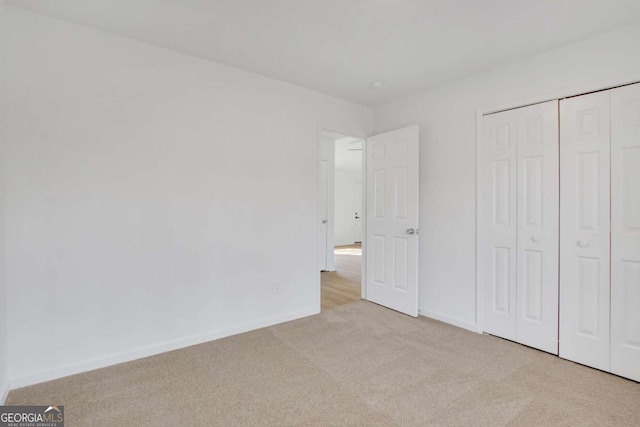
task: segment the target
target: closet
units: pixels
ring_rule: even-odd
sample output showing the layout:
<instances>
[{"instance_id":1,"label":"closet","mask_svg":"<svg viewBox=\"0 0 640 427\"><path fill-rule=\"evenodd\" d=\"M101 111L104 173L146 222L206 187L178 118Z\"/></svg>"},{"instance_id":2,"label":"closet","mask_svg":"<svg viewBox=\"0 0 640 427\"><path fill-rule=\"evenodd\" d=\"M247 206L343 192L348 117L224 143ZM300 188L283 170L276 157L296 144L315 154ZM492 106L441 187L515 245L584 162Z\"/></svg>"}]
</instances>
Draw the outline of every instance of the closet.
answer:
<instances>
[{"instance_id":1,"label":"closet","mask_svg":"<svg viewBox=\"0 0 640 427\"><path fill-rule=\"evenodd\" d=\"M555 354L558 350L558 210L559 192L558 155L558 101L551 101L535 105L487 115L483 118L482 161L482 217L481 226L482 232L481 267L483 274L484 331L489 333Z\"/></svg>"},{"instance_id":2,"label":"closet","mask_svg":"<svg viewBox=\"0 0 640 427\"><path fill-rule=\"evenodd\" d=\"M481 271L482 321L485 332L549 352L582 364L640 381L640 83L486 115L483 119L483 133L480 147L479 194L479 267Z\"/></svg>"},{"instance_id":3,"label":"closet","mask_svg":"<svg viewBox=\"0 0 640 427\"><path fill-rule=\"evenodd\" d=\"M561 203L560 208L560 357L640 381L640 83L566 99L560 102Z\"/></svg>"}]
</instances>

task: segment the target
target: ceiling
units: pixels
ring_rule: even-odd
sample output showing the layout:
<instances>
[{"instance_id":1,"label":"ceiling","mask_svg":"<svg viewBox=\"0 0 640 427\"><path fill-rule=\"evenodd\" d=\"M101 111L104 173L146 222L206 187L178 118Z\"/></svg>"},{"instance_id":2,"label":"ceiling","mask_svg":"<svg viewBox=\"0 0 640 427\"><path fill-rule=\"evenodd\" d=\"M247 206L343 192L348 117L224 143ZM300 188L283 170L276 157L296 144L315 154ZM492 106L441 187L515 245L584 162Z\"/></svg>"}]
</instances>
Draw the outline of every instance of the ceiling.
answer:
<instances>
[{"instance_id":1,"label":"ceiling","mask_svg":"<svg viewBox=\"0 0 640 427\"><path fill-rule=\"evenodd\" d=\"M460 77L478 72L640 20L640 1L636 0L46 0L4 0L8 4L243 69L366 105L375 106ZM374 80L384 82L380 88L369 87Z\"/></svg>"}]
</instances>

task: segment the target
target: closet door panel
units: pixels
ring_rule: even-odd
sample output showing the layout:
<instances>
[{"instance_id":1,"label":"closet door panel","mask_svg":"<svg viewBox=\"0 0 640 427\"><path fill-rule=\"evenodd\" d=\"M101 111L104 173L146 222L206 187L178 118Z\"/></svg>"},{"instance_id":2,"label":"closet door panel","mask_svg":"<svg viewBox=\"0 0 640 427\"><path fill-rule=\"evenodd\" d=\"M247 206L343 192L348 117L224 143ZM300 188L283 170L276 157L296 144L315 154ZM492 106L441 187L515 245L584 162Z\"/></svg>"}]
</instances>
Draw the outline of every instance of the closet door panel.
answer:
<instances>
[{"instance_id":1,"label":"closet door panel","mask_svg":"<svg viewBox=\"0 0 640 427\"><path fill-rule=\"evenodd\" d=\"M609 278L610 268L610 128L609 93L607 91L561 100L560 117L561 126L560 149L560 332L559 353L561 357L603 370L609 370L610 308Z\"/></svg>"},{"instance_id":2,"label":"closet door panel","mask_svg":"<svg viewBox=\"0 0 640 427\"><path fill-rule=\"evenodd\" d=\"M484 134L482 151L483 155L483 244L482 257L483 279L484 331L505 338L514 340L516 336L516 172L516 131L517 125L515 112L510 111L485 116L483 123Z\"/></svg>"},{"instance_id":3,"label":"closet door panel","mask_svg":"<svg viewBox=\"0 0 640 427\"><path fill-rule=\"evenodd\" d=\"M611 90L611 213L612 217L611 242L611 372L640 381L640 83Z\"/></svg>"},{"instance_id":4,"label":"closet door panel","mask_svg":"<svg viewBox=\"0 0 640 427\"><path fill-rule=\"evenodd\" d=\"M558 256L559 246L559 146L558 123L558 100L517 109L517 160L518 164L517 199L518 224L517 231L517 310L516 326L518 342L556 355L558 351Z\"/></svg>"}]
</instances>

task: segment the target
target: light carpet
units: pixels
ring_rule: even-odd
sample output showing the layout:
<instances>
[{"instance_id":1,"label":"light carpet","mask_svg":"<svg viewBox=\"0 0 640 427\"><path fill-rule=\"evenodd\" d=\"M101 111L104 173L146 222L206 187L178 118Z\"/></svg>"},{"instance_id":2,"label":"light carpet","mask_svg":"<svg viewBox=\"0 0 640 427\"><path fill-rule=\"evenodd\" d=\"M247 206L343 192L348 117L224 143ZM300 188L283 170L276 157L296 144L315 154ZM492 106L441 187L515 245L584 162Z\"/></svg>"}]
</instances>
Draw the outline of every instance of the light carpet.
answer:
<instances>
[{"instance_id":1,"label":"light carpet","mask_svg":"<svg viewBox=\"0 0 640 427\"><path fill-rule=\"evenodd\" d=\"M299 320L139 360L12 391L6 404L65 404L66 426L456 426L640 426L640 384L589 368L498 338L477 334L425 318L414 319L373 304L362 301Z\"/></svg>"}]
</instances>

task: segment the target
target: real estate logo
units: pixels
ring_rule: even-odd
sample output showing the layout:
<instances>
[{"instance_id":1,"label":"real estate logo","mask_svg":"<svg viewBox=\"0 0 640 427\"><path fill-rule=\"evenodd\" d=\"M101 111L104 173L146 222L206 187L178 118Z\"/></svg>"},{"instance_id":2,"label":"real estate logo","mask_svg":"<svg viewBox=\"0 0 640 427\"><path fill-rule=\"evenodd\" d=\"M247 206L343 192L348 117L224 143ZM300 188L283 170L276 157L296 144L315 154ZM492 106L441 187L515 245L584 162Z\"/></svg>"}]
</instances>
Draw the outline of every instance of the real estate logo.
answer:
<instances>
[{"instance_id":1,"label":"real estate logo","mask_svg":"<svg viewBox=\"0 0 640 427\"><path fill-rule=\"evenodd\" d=\"M64 406L0 406L0 427L64 427Z\"/></svg>"}]
</instances>

